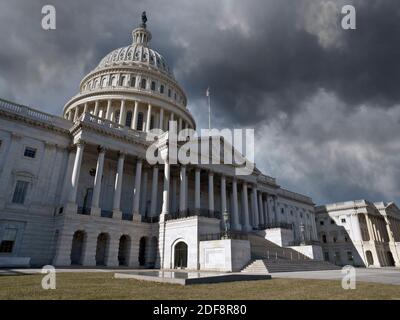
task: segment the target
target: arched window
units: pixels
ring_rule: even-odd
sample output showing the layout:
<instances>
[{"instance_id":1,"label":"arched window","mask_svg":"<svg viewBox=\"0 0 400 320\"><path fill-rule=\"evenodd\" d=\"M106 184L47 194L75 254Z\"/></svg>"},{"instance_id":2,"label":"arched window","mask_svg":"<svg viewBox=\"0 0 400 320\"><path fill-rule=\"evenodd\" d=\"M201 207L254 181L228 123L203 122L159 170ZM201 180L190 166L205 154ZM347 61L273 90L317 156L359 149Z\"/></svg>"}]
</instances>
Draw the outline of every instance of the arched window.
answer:
<instances>
[{"instance_id":1,"label":"arched window","mask_svg":"<svg viewBox=\"0 0 400 320\"><path fill-rule=\"evenodd\" d=\"M138 113L137 124L137 130L142 131L143 129L143 113L141 112Z\"/></svg>"},{"instance_id":2,"label":"arched window","mask_svg":"<svg viewBox=\"0 0 400 320\"><path fill-rule=\"evenodd\" d=\"M117 86L117 76L112 76L111 81L111 86L113 87Z\"/></svg>"},{"instance_id":3,"label":"arched window","mask_svg":"<svg viewBox=\"0 0 400 320\"><path fill-rule=\"evenodd\" d=\"M130 84L131 87L135 87L136 85L136 77L131 77Z\"/></svg>"},{"instance_id":4,"label":"arched window","mask_svg":"<svg viewBox=\"0 0 400 320\"><path fill-rule=\"evenodd\" d=\"M169 87L168 92L168 97L171 98L171 90Z\"/></svg>"},{"instance_id":5,"label":"arched window","mask_svg":"<svg viewBox=\"0 0 400 320\"><path fill-rule=\"evenodd\" d=\"M146 82L147 84L146 79L141 79L141 87L142 89L146 89Z\"/></svg>"},{"instance_id":6,"label":"arched window","mask_svg":"<svg viewBox=\"0 0 400 320\"><path fill-rule=\"evenodd\" d=\"M125 76L121 76L120 80L120 84L118 85L122 86L125 86L126 82L126 76L124 75Z\"/></svg>"},{"instance_id":7,"label":"arched window","mask_svg":"<svg viewBox=\"0 0 400 320\"><path fill-rule=\"evenodd\" d=\"M156 90L156 85L155 81L152 81L151 84L151 90L154 91Z\"/></svg>"},{"instance_id":8,"label":"arched window","mask_svg":"<svg viewBox=\"0 0 400 320\"><path fill-rule=\"evenodd\" d=\"M160 88L160 93L163 94L164 94L164 85L161 85Z\"/></svg>"},{"instance_id":9,"label":"arched window","mask_svg":"<svg viewBox=\"0 0 400 320\"><path fill-rule=\"evenodd\" d=\"M130 111L128 111L126 115L126 119L125 124L126 126L131 127L132 121L132 112Z\"/></svg>"},{"instance_id":10,"label":"arched window","mask_svg":"<svg viewBox=\"0 0 400 320\"><path fill-rule=\"evenodd\" d=\"M322 239L323 243L327 243L327 239L326 235L322 235Z\"/></svg>"},{"instance_id":11,"label":"arched window","mask_svg":"<svg viewBox=\"0 0 400 320\"><path fill-rule=\"evenodd\" d=\"M107 77L103 78L102 83L102 87L106 87L107 85L107 78L105 78Z\"/></svg>"}]
</instances>

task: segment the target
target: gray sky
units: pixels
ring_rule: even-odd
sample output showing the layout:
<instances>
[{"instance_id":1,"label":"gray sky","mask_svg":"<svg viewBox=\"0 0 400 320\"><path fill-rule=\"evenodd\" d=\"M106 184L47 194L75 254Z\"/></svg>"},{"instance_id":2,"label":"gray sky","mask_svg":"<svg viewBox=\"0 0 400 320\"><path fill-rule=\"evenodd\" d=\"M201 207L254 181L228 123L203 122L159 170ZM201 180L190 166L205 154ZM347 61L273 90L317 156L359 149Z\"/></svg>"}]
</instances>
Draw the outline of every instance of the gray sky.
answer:
<instances>
[{"instance_id":1,"label":"gray sky","mask_svg":"<svg viewBox=\"0 0 400 320\"><path fill-rule=\"evenodd\" d=\"M183 0L155 1L116 0L76 1L0 0L0 97L28 105L59 115L67 100L77 93L79 82L108 52L131 43L131 30L140 23L141 11L146 10L148 14L148 27L153 35L151 46L162 54L173 68L175 76L187 93L190 109L197 121L199 127L207 127L207 109L204 90L210 85L212 94L213 114L213 125L220 128L254 128L257 136L256 164L265 173L276 177L281 185L298 192L310 195L317 204L365 198L374 201L383 200L400 202L400 170L399 165L400 127L400 40L400 4L398 0L352 1L305 0L191 1ZM347 31L341 29L339 12L342 4L353 4L357 10L357 30ZM54 4L57 11L57 28L54 32L41 30L41 7L46 4Z\"/></svg>"}]
</instances>

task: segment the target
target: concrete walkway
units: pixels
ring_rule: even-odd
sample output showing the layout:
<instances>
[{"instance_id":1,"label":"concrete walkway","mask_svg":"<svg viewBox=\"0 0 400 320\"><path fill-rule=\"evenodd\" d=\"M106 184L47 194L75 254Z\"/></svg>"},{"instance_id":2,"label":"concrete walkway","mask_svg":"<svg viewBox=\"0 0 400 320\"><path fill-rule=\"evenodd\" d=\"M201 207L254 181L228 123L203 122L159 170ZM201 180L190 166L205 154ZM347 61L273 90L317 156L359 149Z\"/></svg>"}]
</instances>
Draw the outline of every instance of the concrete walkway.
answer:
<instances>
[{"instance_id":1,"label":"concrete walkway","mask_svg":"<svg viewBox=\"0 0 400 320\"><path fill-rule=\"evenodd\" d=\"M386 284L391 284L400 285L400 268L382 268L378 269L366 268L356 268L356 281L366 282L370 282ZM297 272L275 273L271 274L273 278L285 278L308 279L335 280L341 281L343 277L341 270L329 270L325 271L313 271Z\"/></svg>"}]
</instances>

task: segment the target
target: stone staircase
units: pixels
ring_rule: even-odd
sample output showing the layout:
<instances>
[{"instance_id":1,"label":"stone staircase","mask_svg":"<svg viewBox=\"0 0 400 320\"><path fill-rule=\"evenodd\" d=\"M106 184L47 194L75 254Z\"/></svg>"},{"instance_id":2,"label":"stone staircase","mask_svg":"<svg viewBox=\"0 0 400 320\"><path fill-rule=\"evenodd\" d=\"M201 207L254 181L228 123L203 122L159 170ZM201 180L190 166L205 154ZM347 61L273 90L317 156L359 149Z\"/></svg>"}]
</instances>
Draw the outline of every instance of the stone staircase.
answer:
<instances>
[{"instance_id":1,"label":"stone staircase","mask_svg":"<svg viewBox=\"0 0 400 320\"><path fill-rule=\"evenodd\" d=\"M248 265L243 268L242 272L249 273L269 273L284 272L307 271L330 270L336 270L341 268L328 262L313 260L291 248L281 247L257 235L250 234L249 239L251 247L251 251L252 259Z\"/></svg>"}]
</instances>

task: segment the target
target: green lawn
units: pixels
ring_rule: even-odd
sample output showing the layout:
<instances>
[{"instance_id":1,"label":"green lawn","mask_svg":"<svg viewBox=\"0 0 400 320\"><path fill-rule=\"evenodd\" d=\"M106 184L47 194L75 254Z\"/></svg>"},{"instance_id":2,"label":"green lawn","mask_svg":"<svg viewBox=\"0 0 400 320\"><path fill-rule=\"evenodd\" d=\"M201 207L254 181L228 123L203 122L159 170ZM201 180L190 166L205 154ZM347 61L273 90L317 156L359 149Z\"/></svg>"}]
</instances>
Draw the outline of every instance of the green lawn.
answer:
<instances>
[{"instance_id":1,"label":"green lawn","mask_svg":"<svg viewBox=\"0 0 400 320\"><path fill-rule=\"evenodd\" d=\"M198 299L202 300L223 299L400 299L400 286L368 283L357 283L357 290L342 290L340 281L328 280L278 279L259 281L238 282L215 284L193 285L185 286L139 281L131 279L113 279L113 273L57 273L57 290L42 290L41 285L42 275L0 276L0 299L116 299Z\"/></svg>"}]
</instances>

